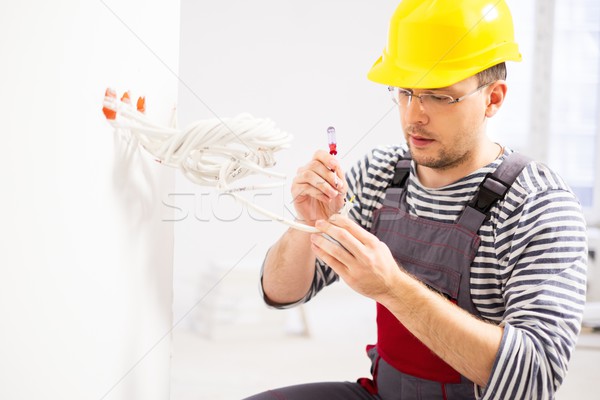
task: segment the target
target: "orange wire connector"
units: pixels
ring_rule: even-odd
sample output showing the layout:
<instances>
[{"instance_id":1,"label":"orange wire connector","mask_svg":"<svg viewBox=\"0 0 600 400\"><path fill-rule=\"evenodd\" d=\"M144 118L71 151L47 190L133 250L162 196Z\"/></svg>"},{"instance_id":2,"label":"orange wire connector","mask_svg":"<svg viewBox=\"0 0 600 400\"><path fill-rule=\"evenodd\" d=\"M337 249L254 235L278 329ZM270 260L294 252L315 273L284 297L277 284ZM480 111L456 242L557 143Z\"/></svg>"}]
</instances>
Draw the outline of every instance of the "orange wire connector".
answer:
<instances>
[{"instance_id":1,"label":"orange wire connector","mask_svg":"<svg viewBox=\"0 0 600 400\"><path fill-rule=\"evenodd\" d=\"M131 104L131 99L129 91L125 91L127 92L124 92L121 98L122 103Z\"/></svg>"},{"instance_id":2,"label":"orange wire connector","mask_svg":"<svg viewBox=\"0 0 600 400\"><path fill-rule=\"evenodd\" d=\"M145 104L145 97L141 96L143 97L139 97L137 101L137 110L141 113L145 113L146 109Z\"/></svg>"},{"instance_id":3,"label":"orange wire connector","mask_svg":"<svg viewBox=\"0 0 600 400\"><path fill-rule=\"evenodd\" d=\"M105 102L103 107L102 110L107 120L115 120L116 118L116 109L114 109L107 107L107 103L115 102L113 101L116 100L116 91L110 88L107 88L105 92Z\"/></svg>"},{"instance_id":4,"label":"orange wire connector","mask_svg":"<svg viewBox=\"0 0 600 400\"><path fill-rule=\"evenodd\" d=\"M102 110L107 120L111 121L115 121L119 111L119 107L121 107L117 101L117 94L115 90L111 88L106 88L103 106ZM145 98L146 97L142 96L137 99L136 108L139 113L145 114L146 108ZM121 97L120 100L125 106L131 108L132 104L130 91L125 91Z\"/></svg>"}]
</instances>

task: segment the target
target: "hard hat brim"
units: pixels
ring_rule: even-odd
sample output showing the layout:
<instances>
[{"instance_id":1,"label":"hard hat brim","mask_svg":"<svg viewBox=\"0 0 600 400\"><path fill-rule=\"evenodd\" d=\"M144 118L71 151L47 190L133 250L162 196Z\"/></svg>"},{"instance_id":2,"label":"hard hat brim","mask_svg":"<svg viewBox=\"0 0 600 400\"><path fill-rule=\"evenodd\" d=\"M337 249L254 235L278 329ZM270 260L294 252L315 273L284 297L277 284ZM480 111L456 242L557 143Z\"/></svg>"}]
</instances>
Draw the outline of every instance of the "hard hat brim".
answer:
<instances>
[{"instance_id":1,"label":"hard hat brim","mask_svg":"<svg viewBox=\"0 0 600 400\"><path fill-rule=\"evenodd\" d=\"M515 43L506 43L493 49L489 49L484 53L473 55L467 59L448 61L442 60L425 65L405 66L398 66L386 57L386 51L373 65L367 75L368 79L374 82L390 86L420 89L431 89L447 87L472 76L488 68L505 61L521 61L522 57Z\"/></svg>"}]
</instances>

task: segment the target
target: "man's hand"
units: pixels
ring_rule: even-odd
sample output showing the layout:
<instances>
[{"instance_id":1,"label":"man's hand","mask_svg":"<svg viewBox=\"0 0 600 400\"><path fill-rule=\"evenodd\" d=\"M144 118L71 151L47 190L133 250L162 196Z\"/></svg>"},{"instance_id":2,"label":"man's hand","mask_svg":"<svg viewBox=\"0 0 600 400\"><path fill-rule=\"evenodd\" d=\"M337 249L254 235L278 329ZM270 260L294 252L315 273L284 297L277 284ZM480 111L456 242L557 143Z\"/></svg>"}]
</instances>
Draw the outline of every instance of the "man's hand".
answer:
<instances>
[{"instance_id":1,"label":"man's hand","mask_svg":"<svg viewBox=\"0 0 600 400\"><path fill-rule=\"evenodd\" d=\"M316 227L339 243L339 245L318 234L311 235L312 249L316 255L334 270L352 289L361 294L379 301L382 298L391 295L395 284L401 277L399 268L389 248L375 236L365 230L347 217L336 215L326 220L320 220L316 222Z\"/></svg>"},{"instance_id":2,"label":"man's hand","mask_svg":"<svg viewBox=\"0 0 600 400\"><path fill-rule=\"evenodd\" d=\"M296 176L293 182L291 191L294 200L293 203L299 218L308 224L313 225L316 220L328 218L342 208L347 188L344 179L344 174L336 158L325 151L319 150L314 155L311 161L303 167L299 168Z\"/></svg>"},{"instance_id":3,"label":"man's hand","mask_svg":"<svg viewBox=\"0 0 600 400\"><path fill-rule=\"evenodd\" d=\"M368 232L346 217L335 215L327 221L319 220L315 226L340 244L335 243L319 234L311 234L311 247L315 254L326 263L354 290L381 303L413 334L431 350L459 372L483 388L487 384L503 335L503 328L476 318L433 291L411 276L398 266L388 247L376 237Z\"/></svg>"}]
</instances>

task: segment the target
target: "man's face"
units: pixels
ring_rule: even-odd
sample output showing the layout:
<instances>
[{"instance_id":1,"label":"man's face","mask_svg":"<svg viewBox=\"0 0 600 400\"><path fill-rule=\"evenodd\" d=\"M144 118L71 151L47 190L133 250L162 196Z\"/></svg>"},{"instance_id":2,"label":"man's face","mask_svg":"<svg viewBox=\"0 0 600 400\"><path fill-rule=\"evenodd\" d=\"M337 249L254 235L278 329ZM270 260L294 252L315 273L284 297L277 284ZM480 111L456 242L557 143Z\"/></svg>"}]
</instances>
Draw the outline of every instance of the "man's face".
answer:
<instances>
[{"instance_id":1,"label":"man's face","mask_svg":"<svg viewBox=\"0 0 600 400\"><path fill-rule=\"evenodd\" d=\"M469 162L477 152L485 133L485 115L488 98L487 87L477 90L479 85L476 77L472 77L445 88L428 90L424 89L414 90L414 94L419 96L429 94L450 96L455 99L468 94L460 102L448 105L446 100L440 101L435 97L425 96L422 103L418 97L413 97L409 104L401 102L399 106L401 121L405 137L413 158L419 165L435 169L447 169Z\"/></svg>"}]
</instances>

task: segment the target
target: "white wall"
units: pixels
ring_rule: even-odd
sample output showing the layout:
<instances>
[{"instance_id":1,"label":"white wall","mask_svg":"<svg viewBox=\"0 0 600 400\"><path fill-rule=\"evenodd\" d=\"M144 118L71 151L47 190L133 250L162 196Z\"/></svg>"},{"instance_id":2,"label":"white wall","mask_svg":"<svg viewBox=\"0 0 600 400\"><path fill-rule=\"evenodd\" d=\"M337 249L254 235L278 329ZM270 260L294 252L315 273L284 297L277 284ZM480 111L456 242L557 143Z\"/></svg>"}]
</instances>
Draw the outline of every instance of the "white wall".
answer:
<instances>
[{"instance_id":1,"label":"white wall","mask_svg":"<svg viewBox=\"0 0 600 400\"><path fill-rule=\"evenodd\" d=\"M0 209L2 213L0 248L0 399L168 399L172 286L173 225L162 221L171 214L160 204L164 194L173 191L174 172L161 167L114 135L101 112L105 86L147 95L148 113L156 121L166 123L177 96L177 80L170 70L178 70L179 3L171 1L60 1L0 2L0 114L2 118L2 155L0 159Z\"/></svg>"},{"instance_id":2,"label":"white wall","mask_svg":"<svg viewBox=\"0 0 600 400\"><path fill-rule=\"evenodd\" d=\"M396 0L379 1L377 6L365 1L329 1L317 2L261 0L251 2L238 0L202 1L183 0L182 4L180 76L184 84L180 86L179 113L181 125L200 118L232 116L242 112L273 119L279 127L294 135L292 148L277 154L278 164L274 169L287 175L289 179L281 190L263 191L256 200L259 205L289 217L290 201L289 186L297 168L307 162L317 148L327 148L327 126L334 125L337 130L339 156L343 165L349 166L373 145L399 141L401 137L397 115L384 87L367 81L366 73L385 45L388 18L398 4ZM182 321L182 326L193 324L196 303L228 269L239 263L237 268L255 268L257 276L264 253L286 227L236 205L230 198L217 197L212 190L200 188L178 175L175 194L169 204L178 207L175 212L176 249L175 254L175 319L190 311L191 316Z\"/></svg>"},{"instance_id":3,"label":"white wall","mask_svg":"<svg viewBox=\"0 0 600 400\"><path fill-rule=\"evenodd\" d=\"M385 47L389 20L399 0L389 0L377 2L332 0L319 2L263 0L249 2L240 0L202 1L182 0L179 115L181 124L208 117L227 117L243 112L273 119L281 128L296 136L291 149L278 154L278 165L274 168L290 178L283 189L260 193L256 203L290 218L291 200L288 188L297 168L306 163L317 149L327 148L326 127L336 126L340 161L347 168L375 145L403 142L398 113L384 87L367 80L366 73ZM192 317L183 319L181 326L195 325L194 308L200 309L207 301L196 304L225 272L238 263L258 269L265 252L285 228L237 205L230 198L216 196L213 190L197 187L178 174L175 193L165 203L175 209L175 319L181 319L188 311ZM515 83L506 112L519 112L518 117L502 116L503 122L491 126L491 134L505 145L521 144L522 132L529 130L529 120L521 117L528 109L527 97L522 95L529 89L531 59L510 65L511 78ZM520 33L532 28L532 1L520 4L514 0L513 15L522 22L517 27L517 38L525 36ZM528 52L533 44L524 41L522 52Z\"/></svg>"}]
</instances>

